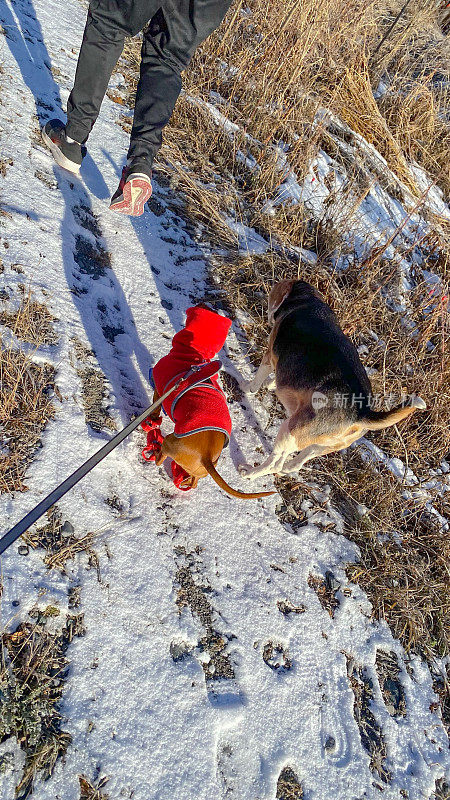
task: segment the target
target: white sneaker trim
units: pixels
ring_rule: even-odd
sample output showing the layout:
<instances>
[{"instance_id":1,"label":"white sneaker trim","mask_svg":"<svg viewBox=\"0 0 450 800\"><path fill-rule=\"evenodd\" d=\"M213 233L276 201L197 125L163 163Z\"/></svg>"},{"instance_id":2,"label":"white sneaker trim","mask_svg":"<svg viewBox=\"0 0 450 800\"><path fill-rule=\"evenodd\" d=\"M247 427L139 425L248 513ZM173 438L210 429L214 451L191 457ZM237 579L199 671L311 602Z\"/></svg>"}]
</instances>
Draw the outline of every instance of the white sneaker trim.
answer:
<instances>
[{"instance_id":1,"label":"white sneaker trim","mask_svg":"<svg viewBox=\"0 0 450 800\"><path fill-rule=\"evenodd\" d=\"M58 165L74 174L78 175L80 170L80 165L73 162L64 155L57 145L53 142L43 128L41 132L43 140L50 150L54 159Z\"/></svg>"}]
</instances>

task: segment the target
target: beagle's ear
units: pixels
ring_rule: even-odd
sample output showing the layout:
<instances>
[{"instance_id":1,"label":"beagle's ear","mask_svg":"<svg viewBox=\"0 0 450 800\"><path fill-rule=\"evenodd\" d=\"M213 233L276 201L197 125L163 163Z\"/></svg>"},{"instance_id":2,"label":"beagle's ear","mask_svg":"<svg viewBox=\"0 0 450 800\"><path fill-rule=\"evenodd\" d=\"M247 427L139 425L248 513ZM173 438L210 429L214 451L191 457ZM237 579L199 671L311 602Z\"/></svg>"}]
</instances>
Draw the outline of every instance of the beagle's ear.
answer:
<instances>
[{"instance_id":1,"label":"beagle's ear","mask_svg":"<svg viewBox=\"0 0 450 800\"><path fill-rule=\"evenodd\" d=\"M274 315L278 309L291 292L293 287L296 282L295 280L284 280L276 284L272 289L269 296L268 309L268 313L269 323L273 323Z\"/></svg>"}]
</instances>

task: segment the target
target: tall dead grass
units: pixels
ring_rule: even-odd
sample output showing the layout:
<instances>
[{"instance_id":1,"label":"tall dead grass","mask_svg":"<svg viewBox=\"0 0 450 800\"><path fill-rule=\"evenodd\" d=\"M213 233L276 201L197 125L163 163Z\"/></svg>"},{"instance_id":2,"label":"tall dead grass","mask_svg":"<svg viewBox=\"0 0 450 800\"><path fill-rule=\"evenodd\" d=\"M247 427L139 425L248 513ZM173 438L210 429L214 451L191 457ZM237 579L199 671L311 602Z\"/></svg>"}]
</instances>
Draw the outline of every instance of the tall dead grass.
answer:
<instances>
[{"instance_id":1,"label":"tall dead grass","mask_svg":"<svg viewBox=\"0 0 450 800\"><path fill-rule=\"evenodd\" d=\"M413 195L420 195L410 161L417 161L444 190L450 190L448 99L450 46L438 25L438 8L426 0L411 3L384 42L383 38L404 3L400 0L300 0L277 0L267 5L258 0L238 1L231 8L220 28L200 47L184 77L185 94L181 96L166 132L159 164L177 174L179 184L189 199L189 211L230 245L230 230L222 217L229 212L238 220L261 228L267 236L275 235L290 246L300 244L304 228L304 211L300 204L278 210L273 218L261 213L268 199L272 199L290 172L301 182L321 147L329 149L327 112L337 115L379 151L402 183ZM119 67L126 77L131 105L138 80L140 41L129 40L123 55L128 68ZM226 126L212 116L206 105L210 100L233 126ZM383 87L374 97L375 88Z\"/></svg>"},{"instance_id":2,"label":"tall dead grass","mask_svg":"<svg viewBox=\"0 0 450 800\"><path fill-rule=\"evenodd\" d=\"M410 5L370 64L373 83L381 77L384 83L384 90L377 101L380 112L408 160L418 162L439 185L448 193L450 189L450 128L448 112L450 100L450 41L441 28L445 23L439 4L423 0L418 0ZM386 15L379 20L380 32L385 28L390 17ZM397 9L397 3L391 3L392 15Z\"/></svg>"},{"instance_id":3,"label":"tall dead grass","mask_svg":"<svg viewBox=\"0 0 450 800\"><path fill-rule=\"evenodd\" d=\"M375 56L371 57L391 22L403 4L403 0L329 0L321 4L312 0L287 0L265 4L254 0L233 6L222 26L202 47L185 76L186 91L207 101L211 92L218 93L224 102L224 114L262 144L256 160L261 166L267 158L272 161L272 168L262 169L254 191L271 195L274 182L273 146L282 141L288 149L289 164L300 179L304 175L321 141L320 130L312 126L317 110L321 108L333 110L374 145L405 184L414 192L415 184L407 159L415 158L448 188L448 169L444 156L448 151L449 126L441 119L448 109L448 90L441 85L448 80L450 45L438 27L438 10L427 0L411 3ZM218 144L205 130L205 136L195 139L200 152L207 141L207 154ZM381 78L387 81L389 90L379 103L372 94ZM426 140L426 146L411 146L417 139ZM425 84L429 95L423 97ZM406 90L408 103L403 103ZM403 112L400 121L399 104Z\"/></svg>"}]
</instances>

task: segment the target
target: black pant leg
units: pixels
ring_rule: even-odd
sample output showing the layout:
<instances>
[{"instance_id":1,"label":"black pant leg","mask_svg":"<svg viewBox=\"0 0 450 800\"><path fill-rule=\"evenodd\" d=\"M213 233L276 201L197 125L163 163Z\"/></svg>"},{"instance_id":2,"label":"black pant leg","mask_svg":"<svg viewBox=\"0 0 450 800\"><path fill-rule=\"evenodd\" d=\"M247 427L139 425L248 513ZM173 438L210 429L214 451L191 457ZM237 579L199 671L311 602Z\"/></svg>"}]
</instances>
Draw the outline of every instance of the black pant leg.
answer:
<instances>
[{"instance_id":1,"label":"black pant leg","mask_svg":"<svg viewBox=\"0 0 450 800\"><path fill-rule=\"evenodd\" d=\"M137 87L134 118L128 158L142 160L150 167L161 145L162 139L162 131L171 116L182 86L181 73L188 65L198 45L219 26L233 0L161 0L162 6L152 19L144 35L139 83Z\"/></svg>"},{"instance_id":2,"label":"black pant leg","mask_svg":"<svg viewBox=\"0 0 450 800\"><path fill-rule=\"evenodd\" d=\"M142 160L150 167L162 141L162 130L169 120L181 89L181 66L170 62L167 58L169 35L169 30L163 10L159 9L144 32L144 37L141 52L140 76L136 93L134 115L128 158Z\"/></svg>"},{"instance_id":3,"label":"black pant leg","mask_svg":"<svg viewBox=\"0 0 450 800\"><path fill-rule=\"evenodd\" d=\"M145 25L159 6L159 0L91 0L78 61L74 85L68 100L67 109L68 122L66 128L67 135L82 144L86 141L98 116L111 74L122 51L126 35L133 35Z\"/></svg>"},{"instance_id":4,"label":"black pant leg","mask_svg":"<svg viewBox=\"0 0 450 800\"><path fill-rule=\"evenodd\" d=\"M77 66L74 85L67 102L67 117L66 134L76 141L84 143L87 139L99 113L112 71L123 49L125 37L124 31L114 24L114 20L107 20L96 14L96 5L94 1L89 9Z\"/></svg>"}]
</instances>

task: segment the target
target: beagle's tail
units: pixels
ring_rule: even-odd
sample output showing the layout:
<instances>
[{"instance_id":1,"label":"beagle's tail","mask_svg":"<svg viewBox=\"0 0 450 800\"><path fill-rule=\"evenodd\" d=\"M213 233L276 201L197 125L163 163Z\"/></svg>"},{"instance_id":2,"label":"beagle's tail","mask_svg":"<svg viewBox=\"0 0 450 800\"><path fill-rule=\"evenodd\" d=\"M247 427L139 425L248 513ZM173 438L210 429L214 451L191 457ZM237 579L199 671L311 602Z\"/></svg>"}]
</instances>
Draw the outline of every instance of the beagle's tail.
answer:
<instances>
[{"instance_id":1,"label":"beagle's tail","mask_svg":"<svg viewBox=\"0 0 450 800\"><path fill-rule=\"evenodd\" d=\"M426 410L426 403L419 397L413 397L409 406L399 406L389 411L377 412L370 412L366 414L363 420L364 426L369 430L380 430L396 424L404 419L417 410Z\"/></svg>"},{"instance_id":2,"label":"beagle's tail","mask_svg":"<svg viewBox=\"0 0 450 800\"><path fill-rule=\"evenodd\" d=\"M217 471L211 461L207 462L203 462L203 465L213 479L219 486L222 489L228 494L234 497L242 499L255 499L269 496L275 494L275 491L271 491L256 493L246 493L236 490L229 486Z\"/></svg>"}]
</instances>

